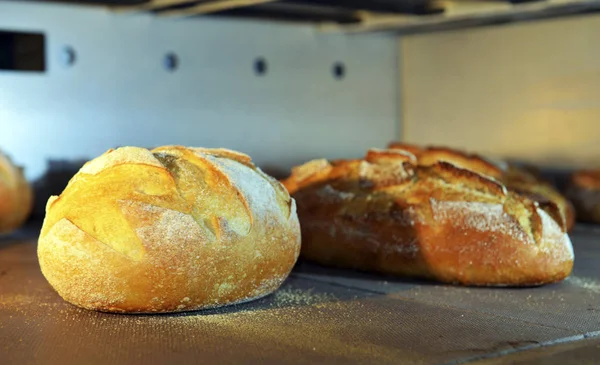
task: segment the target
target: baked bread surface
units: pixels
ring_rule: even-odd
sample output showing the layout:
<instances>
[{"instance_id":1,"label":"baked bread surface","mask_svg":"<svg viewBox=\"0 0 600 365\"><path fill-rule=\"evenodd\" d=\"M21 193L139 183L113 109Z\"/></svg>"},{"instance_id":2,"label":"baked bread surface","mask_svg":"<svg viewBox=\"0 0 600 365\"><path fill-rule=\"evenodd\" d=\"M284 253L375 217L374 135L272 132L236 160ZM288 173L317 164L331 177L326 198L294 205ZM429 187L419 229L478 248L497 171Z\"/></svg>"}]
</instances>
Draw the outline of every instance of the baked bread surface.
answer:
<instances>
[{"instance_id":1,"label":"baked bread surface","mask_svg":"<svg viewBox=\"0 0 600 365\"><path fill-rule=\"evenodd\" d=\"M424 147L398 142L389 143L389 148L405 150L414 154L420 165L430 165L440 161L446 161L457 167L464 168L495 179L499 181L511 190L525 195L542 205L552 202L559 208L568 232L572 229L575 223L575 209L569 200L547 181L532 167L519 166L502 161L487 159L479 155L467 153L459 150L446 147Z\"/></svg>"},{"instance_id":2,"label":"baked bread surface","mask_svg":"<svg viewBox=\"0 0 600 365\"><path fill-rule=\"evenodd\" d=\"M251 300L275 291L289 274L300 252L300 233L295 203L282 185L254 166L247 155L224 149L208 149L167 146L149 150L131 146L109 151L84 165L72 179L62 194L49 200L39 241L38 252L41 269L48 281L66 301L85 308L113 312L170 312L207 308Z\"/></svg>"},{"instance_id":3,"label":"baked bread surface","mask_svg":"<svg viewBox=\"0 0 600 365\"><path fill-rule=\"evenodd\" d=\"M31 213L33 206L33 193L31 187L25 179L22 169L13 164L9 157L0 151L0 234L10 233L21 226L27 219Z\"/></svg>"},{"instance_id":4,"label":"baked bread surface","mask_svg":"<svg viewBox=\"0 0 600 365\"><path fill-rule=\"evenodd\" d=\"M536 285L559 281L569 276L573 263L573 251L560 210L552 201L542 205L525 195L512 191L491 176L466 168L471 164L495 174L494 165L487 166L485 160L472 161L476 156L465 156L455 164L445 161L436 160L426 164L419 164L419 157L405 149L374 150L369 151L364 159L335 161L315 160L293 169L292 174L284 183L297 202L303 237L302 256L322 264L398 275L419 277L467 285Z\"/></svg>"}]
</instances>

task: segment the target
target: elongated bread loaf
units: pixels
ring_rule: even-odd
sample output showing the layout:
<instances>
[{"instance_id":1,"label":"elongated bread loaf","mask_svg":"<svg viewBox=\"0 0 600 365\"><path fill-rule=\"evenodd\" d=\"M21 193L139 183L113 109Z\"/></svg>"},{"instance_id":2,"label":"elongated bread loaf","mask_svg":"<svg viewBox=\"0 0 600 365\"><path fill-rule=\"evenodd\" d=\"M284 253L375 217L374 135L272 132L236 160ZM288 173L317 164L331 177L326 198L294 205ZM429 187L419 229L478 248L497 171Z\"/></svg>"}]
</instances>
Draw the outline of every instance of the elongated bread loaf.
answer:
<instances>
[{"instance_id":1,"label":"elongated bread loaf","mask_svg":"<svg viewBox=\"0 0 600 365\"><path fill-rule=\"evenodd\" d=\"M281 184L254 166L248 156L230 150L190 148L168 146L150 150L133 147L125 147L110 151L84 165L72 179L62 194L49 200L39 242L38 253L41 269L48 281L65 300L84 308L115 312L167 312L199 309L246 301L267 295L277 289L291 271L300 251L300 233L295 203Z\"/></svg>"},{"instance_id":2,"label":"elongated bread loaf","mask_svg":"<svg viewBox=\"0 0 600 365\"><path fill-rule=\"evenodd\" d=\"M465 162L477 157L467 156L463 162L454 164L439 160L420 165L417 156L404 149L374 150L369 151L365 159L336 161L316 160L293 169L292 174L284 183L297 202L303 237L302 256L323 264L400 275L420 277L468 285L536 285L560 281L570 274L573 263L573 251L559 208L552 202L541 204L525 195L512 191L491 176L468 169ZM486 169L484 159L470 162Z\"/></svg>"},{"instance_id":3,"label":"elongated bread loaf","mask_svg":"<svg viewBox=\"0 0 600 365\"><path fill-rule=\"evenodd\" d=\"M20 227L26 221L30 214L33 207L33 195L31 187L27 182L23 174L22 169L14 165L8 157L0 151L0 234L8 233Z\"/></svg>"}]
</instances>

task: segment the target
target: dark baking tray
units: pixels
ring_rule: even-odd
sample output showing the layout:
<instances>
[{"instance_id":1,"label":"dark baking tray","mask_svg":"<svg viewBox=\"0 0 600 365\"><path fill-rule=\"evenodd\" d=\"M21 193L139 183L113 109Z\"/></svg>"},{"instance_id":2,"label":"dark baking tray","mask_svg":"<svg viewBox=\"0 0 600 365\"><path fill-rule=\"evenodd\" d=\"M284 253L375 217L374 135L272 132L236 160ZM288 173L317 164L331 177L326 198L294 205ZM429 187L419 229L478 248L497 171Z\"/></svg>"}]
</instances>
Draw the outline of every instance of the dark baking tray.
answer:
<instances>
[{"instance_id":1,"label":"dark baking tray","mask_svg":"<svg viewBox=\"0 0 600 365\"><path fill-rule=\"evenodd\" d=\"M564 282L543 287L514 289L464 288L325 268L301 261L282 288L275 294L255 302L214 310L173 315L114 315L82 310L66 303L49 287L39 270L36 254L36 228L30 228L8 237L0 238L0 364L161 364L206 363L227 364L253 363L330 364L342 363L381 364L453 364L474 362L478 364L531 363L557 364L596 363L600 355L600 304L600 228L578 225L572 235L576 253L576 266L572 277Z\"/></svg>"}]
</instances>

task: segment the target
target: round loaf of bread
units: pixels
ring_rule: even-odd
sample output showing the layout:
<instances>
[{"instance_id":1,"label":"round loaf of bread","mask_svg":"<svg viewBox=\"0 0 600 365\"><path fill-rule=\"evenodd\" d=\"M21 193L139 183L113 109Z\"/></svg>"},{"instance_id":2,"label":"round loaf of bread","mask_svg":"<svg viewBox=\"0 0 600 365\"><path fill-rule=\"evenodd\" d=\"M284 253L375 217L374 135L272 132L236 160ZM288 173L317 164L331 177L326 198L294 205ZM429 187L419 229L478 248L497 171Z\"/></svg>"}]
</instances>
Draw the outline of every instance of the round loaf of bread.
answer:
<instances>
[{"instance_id":1,"label":"round loaf of bread","mask_svg":"<svg viewBox=\"0 0 600 365\"><path fill-rule=\"evenodd\" d=\"M8 233L20 227L30 215L33 205L33 195L31 187L27 182L23 174L22 169L14 165L11 160L0 151L0 234Z\"/></svg>"},{"instance_id":2,"label":"round loaf of bread","mask_svg":"<svg viewBox=\"0 0 600 365\"><path fill-rule=\"evenodd\" d=\"M527 195L510 189L494 178L467 168L469 158L460 160L461 167L446 161L434 161L423 166L412 152L398 149L369 151L364 159L335 161L315 160L293 169L292 174L284 183L297 202L302 231L302 256L322 264L397 275L422 277L449 283L482 286L519 286L538 285L562 280L570 274L573 266L573 250L560 209L552 202L540 203ZM476 166L484 166L485 161L477 161Z\"/></svg>"},{"instance_id":3,"label":"round loaf of bread","mask_svg":"<svg viewBox=\"0 0 600 365\"><path fill-rule=\"evenodd\" d=\"M59 197L51 197L47 204L46 215L39 240L38 255L42 273L58 293L67 301L83 308L112 312L136 312L140 313L186 311L214 307L253 300L275 291L287 277L296 261L300 250L300 230L294 201L282 185L253 165L248 156L226 149L206 149L169 146L149 150L131 146L109 151L84 165Z\"/></svg>"}]
</instances>

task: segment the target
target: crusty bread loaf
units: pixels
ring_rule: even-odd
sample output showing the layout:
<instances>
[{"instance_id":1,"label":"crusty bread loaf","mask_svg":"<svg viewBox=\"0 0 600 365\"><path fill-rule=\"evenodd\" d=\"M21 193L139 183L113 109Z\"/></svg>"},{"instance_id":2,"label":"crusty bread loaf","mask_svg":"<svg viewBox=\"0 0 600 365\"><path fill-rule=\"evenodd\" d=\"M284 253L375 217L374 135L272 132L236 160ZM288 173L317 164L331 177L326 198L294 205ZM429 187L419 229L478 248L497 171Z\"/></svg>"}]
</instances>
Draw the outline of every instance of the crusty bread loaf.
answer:
<instances>
[{"instance_id":1,"label":"crusty bread loaf","mask_svg":"<svg viewBox=\"0 0 600 365\"><path fill-rule=\"evenodd\" d=\"M575 225L575 211L573 205L555 188L538 174L534 172L532 167L526 168L501 161L494 161L475 154L470 154L460 150L443 147L424 147L398 142L389 143L389 148L407 151L415 155L420 165L428 166L440 161L446 161L458 167L465 168L498 180L512 190L525 195L543 205L548 202L552 202L557 205L568 232Z\"/></svg>"},{"instance_id":2,"label":"crusty bread loaf","mask_svg":"<svg viewBox=\"0 0 600 365\"><path fill-rule=\"evenodd\" d=\"M300 232L295 203L283 186L254 166L248 156L230 150L191 148L169 146L149 150L131 146L109 151L84 165L72 179L61 195L50 199L39 241L38 254L42 272L49 282L65 300L84 308L114 312L168 312L200 309L247 301L264 296L276 290L289 274L300 252Z\"/></svg>"},{"instance_id":3,"label":"crusty bread loaf","mask_svg":"<svg viewBox=\"0 0 600 365\"><path fill-rule=\"evenodd\" d=\"M8 157L0 151L0 234L8 233L20 227L30 215L33 205L33 195L31 187L27 182L23 174L22 169L14 165Z\"/></svg>"},{"instance_id":4,"label":"crusty bread loaf","mask_svg":"<svg viewBox=\"0 0 600 365\"><path fill-rule=\"evenodd\" d=\"M600 223L600 169L598 170L582 170L574 172L570 177L566 192L567 197L571 200L575 208L578 220L585 222L596 223Z\"/></svg>"},{"instance_id":5,"label":"crusty bread loaf","mask_svg":"<svg viewBox=\"0 0 600 365\"><path fill-rule=\"evenodd\" d=\"M559 210L553 202L541 205L527 196L512 191L492 177L445 161L438 161L422 166L414 154L402 149L370 150L365 159L336 161L316 160L293 169L292 174L284 183L297 202L302 231L302 256L323 264L393 274L420 277L468 285L536 285L560 281L570 274L573 263L573 250ZM477 166L485 166L485 161L476 161Z\"/></svg>"}]
</instances>

